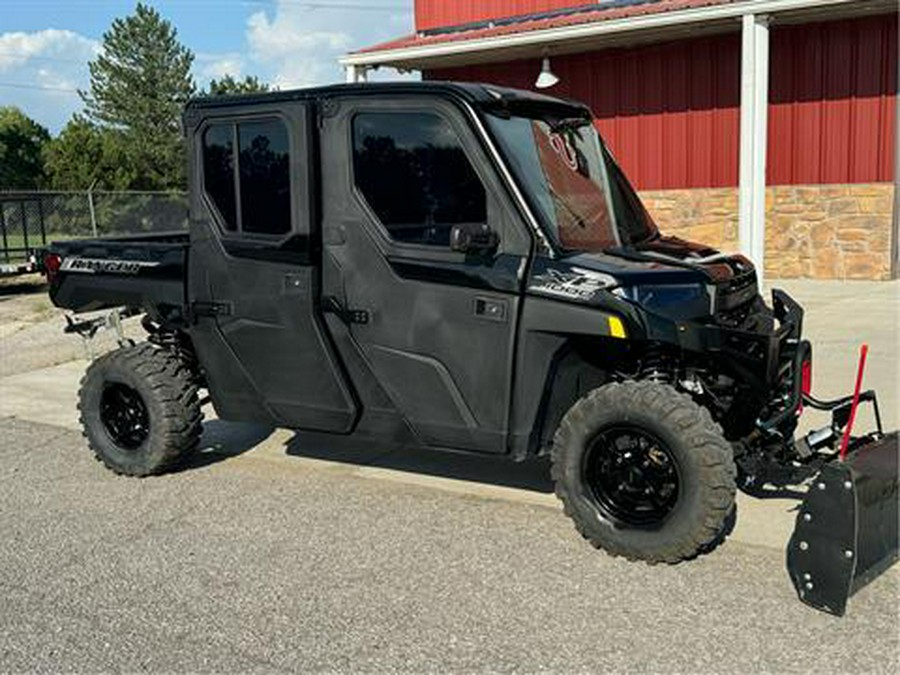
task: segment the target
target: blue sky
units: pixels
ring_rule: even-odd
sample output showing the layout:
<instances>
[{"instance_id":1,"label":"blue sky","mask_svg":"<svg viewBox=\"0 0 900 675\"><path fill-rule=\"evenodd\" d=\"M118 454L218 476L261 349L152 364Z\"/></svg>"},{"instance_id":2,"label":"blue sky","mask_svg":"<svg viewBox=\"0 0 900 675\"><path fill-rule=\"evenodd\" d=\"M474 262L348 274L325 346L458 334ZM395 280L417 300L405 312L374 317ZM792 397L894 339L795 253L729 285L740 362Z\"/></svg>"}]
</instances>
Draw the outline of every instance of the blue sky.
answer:
<instances>
[{"instance_id":1,"label":"blue sky","mask_svg":"<svg viewBox=\"0 0 900 675\"><path fill-rule=\"evenodd\" d=\"M195 53L194 78L201 87L213 77L255 75L282 88L308 86L344 80L336 58L343 53L413 31L412 0L147 0L177 27L180 39ZM132 13L136 2L120 0L0 0L0 105L16 105L55 134L82 105L75 89L87 89L89 82L87 64L99 48L101 38L115 17ZM380 79L398 76L390 71L379 74Z\"/></svg>"}]
</instances>

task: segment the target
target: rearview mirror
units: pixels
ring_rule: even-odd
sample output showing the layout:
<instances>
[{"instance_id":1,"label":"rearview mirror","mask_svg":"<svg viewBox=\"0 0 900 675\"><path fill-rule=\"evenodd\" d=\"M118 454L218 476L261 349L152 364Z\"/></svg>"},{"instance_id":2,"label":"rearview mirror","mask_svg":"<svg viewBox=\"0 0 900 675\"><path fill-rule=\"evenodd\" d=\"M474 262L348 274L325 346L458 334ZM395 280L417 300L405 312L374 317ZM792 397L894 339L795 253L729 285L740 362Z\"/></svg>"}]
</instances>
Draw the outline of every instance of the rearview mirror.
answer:
<instances>
[{"instance_id":1,"label":"rearview mirror","mask_svg":"<svg viewBox=\"0 0 900 675\"><path fill-rule=\"evenodd\" d=\"M450 247L453 251L465 253L492 253L497 249L500 240L498 234L485 224L471 224L467 223L454 225L451 230L450 237Z\"/></svg>"}]
</instances>

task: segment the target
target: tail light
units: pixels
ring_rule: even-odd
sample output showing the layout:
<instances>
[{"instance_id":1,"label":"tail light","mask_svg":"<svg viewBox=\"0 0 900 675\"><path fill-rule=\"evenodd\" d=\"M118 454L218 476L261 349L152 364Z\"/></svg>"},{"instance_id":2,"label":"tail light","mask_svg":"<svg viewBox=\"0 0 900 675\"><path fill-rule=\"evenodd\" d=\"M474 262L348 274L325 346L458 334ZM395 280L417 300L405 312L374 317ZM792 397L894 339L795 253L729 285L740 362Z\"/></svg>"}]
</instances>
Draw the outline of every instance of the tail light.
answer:
<instances>
[{"instance_id":1,"label":"tail light","mask_svg":"<svg viewBox=\"0 0 900 675\"><path fill-rule=\"evenodd\" d=\"M52 253L45 253L43 260L43 270L48 282L52 283L56 279L62 263L62 259L58 254Z\"/></svg>"}]
</instances>

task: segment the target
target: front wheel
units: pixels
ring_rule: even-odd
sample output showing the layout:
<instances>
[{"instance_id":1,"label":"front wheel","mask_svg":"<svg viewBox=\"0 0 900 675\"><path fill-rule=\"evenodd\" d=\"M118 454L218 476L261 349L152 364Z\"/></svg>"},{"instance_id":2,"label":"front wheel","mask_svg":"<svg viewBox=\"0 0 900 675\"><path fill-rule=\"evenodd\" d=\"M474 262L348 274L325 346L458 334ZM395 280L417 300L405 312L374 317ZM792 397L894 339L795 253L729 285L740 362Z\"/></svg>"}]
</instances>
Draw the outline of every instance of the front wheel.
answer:
<instances>
[{"instance_id":1,"label":"front wheel","mask_svg":"<svg viewBox=\"0 0 900 675\"><path fill-rule=\"evenodd\" d=\"M581 534L596 547L632 560L675 563L712 548L722 537L734 508L736 470L730 445L708 412L689 397L666 384L632 381L605 385L588 393L565 414L553 439L552 470L556 493Z\"/></svg>"}]
</instances>

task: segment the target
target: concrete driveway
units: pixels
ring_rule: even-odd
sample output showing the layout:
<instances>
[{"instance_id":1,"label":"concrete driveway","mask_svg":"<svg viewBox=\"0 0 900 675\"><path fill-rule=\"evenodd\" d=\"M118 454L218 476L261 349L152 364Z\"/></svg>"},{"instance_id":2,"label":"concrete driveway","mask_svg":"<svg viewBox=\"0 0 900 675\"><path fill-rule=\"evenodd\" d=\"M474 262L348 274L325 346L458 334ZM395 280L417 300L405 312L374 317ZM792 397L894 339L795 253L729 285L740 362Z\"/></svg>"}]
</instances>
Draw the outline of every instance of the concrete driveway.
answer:
<instances>
[{"instance_id":1,"label":"concrete driveway","mask_svg":"<svg viewBox=\"0 0 900 675\"><path fill-rule=\"evenodd\" d=\"M579 538L551 495L546 463L509 464L497 459L398 450L215 420L206 423L202 452L189 468L174 475L140 480L115 477L94 461L76 428L74 395L84 362L70 362L0 378L0 541L0 671L52 670L253 671L467 671L897 672L900 576L896 567L852 598L848 616L839 619L810 610L797 601L784 568L784 544L793 523L795 501L740 499L738 526L726 544L711 554L677 566L630 564L594 551ZM815 387L823 397L843 393L852 385L856 341L867 340L873 351L868 386L878 386L889 426L897 427L897 284L800 285L789 288L808 308L807 332L816 338Z\"/></svg>"}]
</instances>

